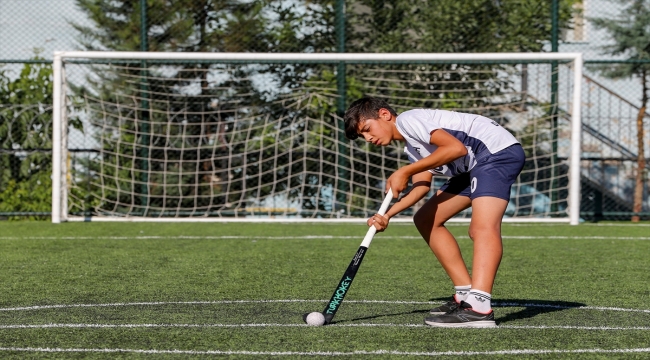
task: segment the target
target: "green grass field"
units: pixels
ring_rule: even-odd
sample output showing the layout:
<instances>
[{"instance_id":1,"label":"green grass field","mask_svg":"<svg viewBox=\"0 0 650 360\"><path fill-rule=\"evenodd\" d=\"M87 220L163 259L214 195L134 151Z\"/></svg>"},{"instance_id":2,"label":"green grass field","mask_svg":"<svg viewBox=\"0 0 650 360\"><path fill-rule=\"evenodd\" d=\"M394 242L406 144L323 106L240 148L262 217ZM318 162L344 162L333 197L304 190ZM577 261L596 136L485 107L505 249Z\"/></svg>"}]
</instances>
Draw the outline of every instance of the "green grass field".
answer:
<instances>
[{"instance_id":1,"label":"green grass field","mask_svg":"<svg viewBox=\"0 0 650 360\"><path fill-rule=\"evenodd\" d=\"M434 329L422 324L429 309L452 295L451 283L412 225L393 223L386 232L376 236L352 286L332 325L308 328L302 321L302 313L322 310L368 229L362 224L227 223L223 224L86 223L52 224L41 222L0 222L1 289L0 304L0 358L114 358L173 359L200 358L298 358L332 356L351 358L400 358L430 356L446 360L461 357L504 358L650 358L650 224L516 225L504 224L504 257L495 285L493 301L498 329ZM451 224L450 229L457 235L467 262L471 264L471 241L467 236L467 224Z\"/></svg>"}]
</instances>

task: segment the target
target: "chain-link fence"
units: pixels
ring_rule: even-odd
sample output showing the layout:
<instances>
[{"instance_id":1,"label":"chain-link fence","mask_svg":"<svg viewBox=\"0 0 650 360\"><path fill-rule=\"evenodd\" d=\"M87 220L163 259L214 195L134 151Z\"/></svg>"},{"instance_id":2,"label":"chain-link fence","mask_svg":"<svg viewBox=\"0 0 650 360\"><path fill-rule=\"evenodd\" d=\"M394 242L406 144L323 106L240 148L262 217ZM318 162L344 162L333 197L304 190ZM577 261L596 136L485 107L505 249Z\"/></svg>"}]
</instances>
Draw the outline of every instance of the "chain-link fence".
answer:
<instances>
[{"instance_id":1,"label":"chain-link fence","mask_svg":"<svg viewBox=\"0 0 650 360\"><path fill-rule=\"evenodd\" d=\"M478 0L462 1L436 0L311 0L0 0L0 216L48 216L51 204L51 59L55 50L88 50L200 52L528 52L551 51L583 53L586 61L583 113L585 143L583 147L582 209L584 218L629 218L634 213L650 218L650 202L648 198L648 162L650 147L647 136L638 141L639 127L650 133L648 116L644 112L644 77L650 66L650 54L646 48L634 48L635 44L650 44L650 32L631 35L624 29L645 23L650 17L650 1L578 0ZM643 185L642 208L634 206L639 181ZM338 112L354 99L339 95ZM638 164L645 164L645 168L638 177Z\"/></svg>"}]
</instances>

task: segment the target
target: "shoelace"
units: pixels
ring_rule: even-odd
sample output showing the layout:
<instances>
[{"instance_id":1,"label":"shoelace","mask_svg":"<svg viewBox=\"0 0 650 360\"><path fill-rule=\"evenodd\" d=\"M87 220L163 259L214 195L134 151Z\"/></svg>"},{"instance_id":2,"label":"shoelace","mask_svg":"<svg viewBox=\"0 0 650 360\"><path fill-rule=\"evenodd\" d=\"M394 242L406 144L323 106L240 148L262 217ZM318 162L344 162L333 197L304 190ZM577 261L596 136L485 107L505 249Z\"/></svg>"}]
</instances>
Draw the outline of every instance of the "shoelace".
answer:
<instances>
[{"instance_id":1,"label":"shoelace","mask_svg":"<svg viewBox=\"0 0 650 360\"><path fill-rule=\"evenodd\" d=\"M469 310L472 309L472 306L466 302L464 301L459 302L461 303L455 303L452 307L451 305L451 310L446 313L446 314L450 314L458 312L465 310Z\"/></svg>"}]
</instances>

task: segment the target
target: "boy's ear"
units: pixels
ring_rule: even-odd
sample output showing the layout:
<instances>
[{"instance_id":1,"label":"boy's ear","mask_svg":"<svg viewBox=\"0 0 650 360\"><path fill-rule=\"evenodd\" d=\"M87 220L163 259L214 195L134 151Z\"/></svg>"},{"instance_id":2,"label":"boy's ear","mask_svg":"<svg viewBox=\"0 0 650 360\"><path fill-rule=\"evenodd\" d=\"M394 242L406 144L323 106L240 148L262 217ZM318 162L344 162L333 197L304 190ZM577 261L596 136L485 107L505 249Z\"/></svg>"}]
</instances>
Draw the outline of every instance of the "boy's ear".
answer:
<instances>
[{"instance_id":1,"label":"boy's ear","mask_svg":"<svg viewBox=\"0 0 650 360\"><path fill-rule=\"evenodd\" d=\"M378 115L379 119L383 120L390 121L392 117L392 115L389 110L384 108L380 108L378 112Z\"/></svg>"}]
</instances>

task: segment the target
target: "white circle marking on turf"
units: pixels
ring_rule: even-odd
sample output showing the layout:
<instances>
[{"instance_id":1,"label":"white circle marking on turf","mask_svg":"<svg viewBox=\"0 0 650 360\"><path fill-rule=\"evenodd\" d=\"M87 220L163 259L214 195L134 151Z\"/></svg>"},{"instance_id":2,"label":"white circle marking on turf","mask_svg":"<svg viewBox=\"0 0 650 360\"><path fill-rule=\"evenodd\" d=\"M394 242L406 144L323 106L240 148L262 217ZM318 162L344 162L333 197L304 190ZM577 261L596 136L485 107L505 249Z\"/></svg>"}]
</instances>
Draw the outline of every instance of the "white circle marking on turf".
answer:
<instances>
[{"instance_id":1,"label":"white circle marking on turf","mask_svg":"<svg viewBox=\"0 0 650 360\"><path fill-rule=\"evenodd\" d=\"M238 328L257 327L261 328L268 327L308 327L307 324L256 323L242 324L85 324L79 323L77 324L26 324L0 325L0 329L38 329L61 328L77 328L88 329L97 328L102 329L109 328L125 328L129 329L142 328ZM581 330L613 331L632 330L649 331L650 327L622 327L600 326L569 326L525 325L521 326L513 325L500 325L495 329L558 329ZM333 324L327 325L328 328L335 327L398 327L421 328L431 328L431 326L420 324L371 323L360 323L358 324Z\"/></svg>"},{"instance_id":2,"label":"white circle marking on turf","mask_svg":"<svg viewBox=\"0 0 650 360\"><path fill-rule=\"evenodd\" d=\"M148 306L171 305L204 305L262 303L326 303L328 300L284 299L278 299L274 300L230 300L208 301L162 302L144 302L122 303L86 304L41 305L21 307L5 308L0 308L0 311L22 311L52 309L91 307L109 307L132 306ZM491 304L495 307L533 307L544 308L567 309L592 310L609 311L635 312L650 313L650 309L635 309L611 307L583 306L571 306L517 302L500 302L496 301ZM430 305L439 304L442 302L424 301L401 301L379 300L346 300L346 303L375 304L403 304Z\"/></svg>"},{"instance_id":3,"label":"white circle marking on turf","mask_svg":"<svg viewBox=\"0 0 650 360\"><path fill-rule=\"evenodd\" d=\"M650 352L650 348L614 349L576 349L572 350L554 349L532 349L510 350L488 351L456 351L434 352L415 352L384 350L366 351L338 352L319 351L307 352L292 351L276 352L254 351L218 350L207 350L203 351L195 350L187 350L123 349L108 349L58 348L30 348L8 347L0 347L0 351L61 353L65 352L70 353L88 352L99 353L132 353L155 354L179 354L202 355L249 355L272 356L342 356L365 355L391 355L414 356L465 356L488 355L501 355L556 354L595 353L645 353Z\"/></svg>"},{"instance_id":4,"label":"white circle marking on turf","mask_svg":"<svg viewBox=\"0 0 650 360\"><path fill-rule=\"evenodd\" d=\"M294 236L229 236L225 235L223 236L91 236L68 236L56 237L52 236L32 237L0 236L0 240L96 240L100 239L105 240L225 240L250 239L273 240L294 240L298 239L313 240L354 239L359 239L359 236L312 235ZM575 240L650 240L650 237L642 236L539 236L533 236L503 235L503 239L525 240L532 239ZM379 235L376 238L393 239L414 239L421 240L421 236L401 236ZM469 236L454 236L458 239L469 239Z\"/></svg>"}]
</instances>

